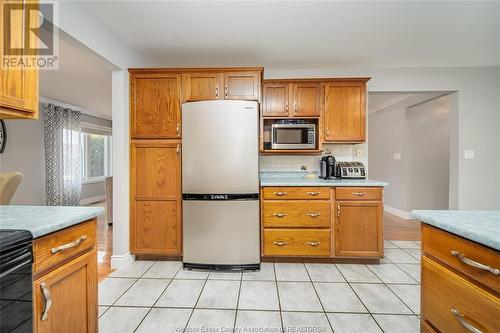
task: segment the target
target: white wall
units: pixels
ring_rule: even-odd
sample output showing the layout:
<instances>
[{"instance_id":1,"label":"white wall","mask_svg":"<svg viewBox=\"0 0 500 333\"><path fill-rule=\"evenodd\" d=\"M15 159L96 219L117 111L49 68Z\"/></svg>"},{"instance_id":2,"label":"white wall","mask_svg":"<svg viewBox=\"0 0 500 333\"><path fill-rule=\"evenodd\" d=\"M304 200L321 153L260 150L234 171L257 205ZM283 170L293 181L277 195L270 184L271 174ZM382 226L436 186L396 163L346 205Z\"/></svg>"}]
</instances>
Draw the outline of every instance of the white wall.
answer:
<instances>
[{"instance_id":1,"label":"white wall","mask_svg":"<svg viewBox=\"0 0 500 333\"><path fill-rule=\"evenodd\" d=\"M44 143L43 137L44 130L43 121L39 120L4 120L6 125L7 137L7 144L4 153L0 155L0 173L16 171L21 172L24 176L18 188L11 201L11 205L46 205L45 197L45 166ZM43 108L40 107L40 119L43 119Z\"/></svg>"},{"instance_id":2,"label":"white wall","mask_svg":"<svg viewBox=\"0 0 500 333\"><path fill-rule=\"evenodd\" d=\"M457 91L457 100L450 103L450 109L457 108L457 119L450 121L450 135L458 140L450 142L450 152L456 153L451 158L457 165L450 165L450 174L457 173L457 179L450 179L450 187L457 190L456 197L456 207L460 209L500 209L500 173L494 172L485 178L483 170L485 166L500 166L500 67L486 67L476 68L469 68L386 68L359 70L276 70L269 69L265 71L265 78L338 77L369 76L373 77L368 83L368 91ZM464 160L463 155L466 149L473 149L475 153L475 160Z\"/></svg>"},{"instance_id":3,"label":"white wall","mask_svg":"<svg viewBox=\"0 0 500 333\"><path fill-rule=\"evenodd\" d=\"M408 212L414 209L447 209L449 202L449 97L445 96L413 107L382 110L369 115L370 147L369 153L370 169L370 174L372 178L385 181L389 183L384 192L385 205ZM400 154L401 160L394 159L394 154Z\"/></svg>"}]
</instances>

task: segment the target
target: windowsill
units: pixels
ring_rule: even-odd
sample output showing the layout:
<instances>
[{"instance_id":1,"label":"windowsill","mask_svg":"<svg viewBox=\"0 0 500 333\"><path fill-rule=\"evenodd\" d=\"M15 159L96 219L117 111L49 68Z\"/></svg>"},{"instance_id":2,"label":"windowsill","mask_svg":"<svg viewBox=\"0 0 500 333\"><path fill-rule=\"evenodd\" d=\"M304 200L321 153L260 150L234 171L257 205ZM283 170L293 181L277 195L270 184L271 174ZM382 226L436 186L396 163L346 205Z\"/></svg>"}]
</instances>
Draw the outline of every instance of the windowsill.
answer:
<instances>
[{"instance_id":1,"label":"windowsill","mask_svg":"<svg viewBox=\"0 0 500 333\"><path fill-rule=\"evenodd\" d=\"M106 177L98 177L90 179L82 180L81 184L83 185L88 184L92 184L97 183L104 182Z\"/></svg>"}]
</instances>

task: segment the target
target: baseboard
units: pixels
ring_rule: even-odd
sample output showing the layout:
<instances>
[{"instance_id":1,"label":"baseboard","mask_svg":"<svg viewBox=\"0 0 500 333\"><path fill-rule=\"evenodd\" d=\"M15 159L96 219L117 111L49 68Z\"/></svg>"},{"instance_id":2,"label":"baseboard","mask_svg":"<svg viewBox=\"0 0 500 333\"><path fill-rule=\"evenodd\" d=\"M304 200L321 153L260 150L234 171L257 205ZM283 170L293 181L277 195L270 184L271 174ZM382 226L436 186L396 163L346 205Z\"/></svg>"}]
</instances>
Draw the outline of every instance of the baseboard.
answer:
<instances>
[{"instance_id":1,"label":"baseboard","mask_svg":"<svg viewBox=\"0 0 500 333\"><path fill-rule=\"evenodd\" d=\"M414 218L411 216L411 212L406 211L393 207L384 204L384 211L399 217L403 219L406 219L409 220Z\"/></svg>"},{"instance_id":2,"label":"baseboard","mask_svg":"<svg viewBox=\"0 0 500 333\"><path fill-rule=\"evenodd\" d=\"M104 195L93 196L95 197L84 198L80 200L80 206L82 206L98 202L104 201L105 199L105 195L103 194Z\"/></svg>"},{"instance_id":3,"label":"baseboard","mask_svg":"<svg viewBox=\"0 0 500 333\"><path fill-rule=\"evenodd\" d=\"M116 269L118 269L131 263L135 260L135 256L130 254L131 253L127 253L123 255L112 255L111 258L111 268Z\"/></svg>"}]
</instances>

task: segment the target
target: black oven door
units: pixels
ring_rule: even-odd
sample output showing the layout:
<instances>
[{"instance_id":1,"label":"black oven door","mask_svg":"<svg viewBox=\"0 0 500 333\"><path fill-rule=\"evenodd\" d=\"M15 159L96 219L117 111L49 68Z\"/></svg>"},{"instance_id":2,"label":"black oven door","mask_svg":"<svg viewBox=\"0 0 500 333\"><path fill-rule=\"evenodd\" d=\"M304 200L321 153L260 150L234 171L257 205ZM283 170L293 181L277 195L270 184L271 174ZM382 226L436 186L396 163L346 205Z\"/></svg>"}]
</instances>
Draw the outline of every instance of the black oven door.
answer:
<instances>
[{"instance_id":1,"label":"black oven door","mask_svg":"<svg viewBox=\"0 0 500 333\"><path fill-rule=\"evenodd\" d=\"M33 311L32 294L32 261L31 244L8 252L3 252L0 257L0 333L32 333L33 329L32 316Z\"/></svg>"}]
</instances>

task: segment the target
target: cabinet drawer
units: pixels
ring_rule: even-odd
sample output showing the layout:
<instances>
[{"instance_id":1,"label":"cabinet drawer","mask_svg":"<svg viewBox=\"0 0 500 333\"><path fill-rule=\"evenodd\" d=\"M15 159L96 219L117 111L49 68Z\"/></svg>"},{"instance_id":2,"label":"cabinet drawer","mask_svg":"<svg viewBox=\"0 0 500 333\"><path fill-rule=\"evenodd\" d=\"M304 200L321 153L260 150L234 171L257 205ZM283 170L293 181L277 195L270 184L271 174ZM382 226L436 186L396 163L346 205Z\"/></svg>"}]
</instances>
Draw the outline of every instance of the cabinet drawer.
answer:
<instances>
[{"instance_id":1,"label":"cabinet drawer","mask_svg":"<svg viewBox=\"0 0 500 333\"><path fill-rule=\"evenodd\" d=\"M330 211L331 207L329 201L263 201L263 227L330 227Z\"/></svg>"},{"instance_id":2,"label":"cabinet drawer","mask_svg":"<svg viewBox=\"0 0 500 333\"><path fill-rule=\"evenodd\" d=\"M313 199L319 199L328 200L330 197L330 187L263 187L263 198L267 200L271 199L272 200L305 199L309 200Z\"/></svg>"},{"instance_id":3,"label":"cabinet drawer","mask_svg":"<svg viewBox=\"0 0 500 333\"><path fill-rule=\"evenodd\" d=\"M264 256L330 256L330 229L264 229Z\"/></svg>"},{"instance_id":4,"label":"cabinet drawer","mask_svg":"<svg viewBox=\"0 0 500 333\"><path fill-rule=\"evenodd\" d=\"M34 257L34 268L35 274L43 271L58 264L66 261L84 252L94 248L96 241L96 224L95 219L63 230L62 230L35 240L33 245Z\"/></svg>"},{"instance_id":5,"label":"cabinet drawer","mask_svg":"<svg viewBox=\"0 0 500 333\"><path fill-rule=\"evenodd\" d=\"M462 273L475 280L486 285L500 294L500 275L496 275L486 269L481 269L473 266L474 262L495 269L500 269L500 254L496 251L478 244L433 227L423 224L422 236L424 253L438 259L456 269Z\"/></svg>"},{"instance_id":6,"label":"cabinet drawer","mask_svg":"<svg viewBox=\"0 0 500 333\"><path fill-rule=\"evenodd\" d=\"M445 267L430 259L422 257L422 316L442 333L453 332L471 332L465 326L470 325L483 332L497 332L500 325L500 302L499 298L487 292L461 277Z\"/></svg>"},{"instance_id":7,"label":"cabinet drawer","mask_svg":"<svg viewBox=\"0 0 500 333\"><path fill-rule=\"evenodd\" d=\"M378 187L337 187L335 190L335 194L336 200L382 200L382 188Z\"/></svg>"}]
</instances>

